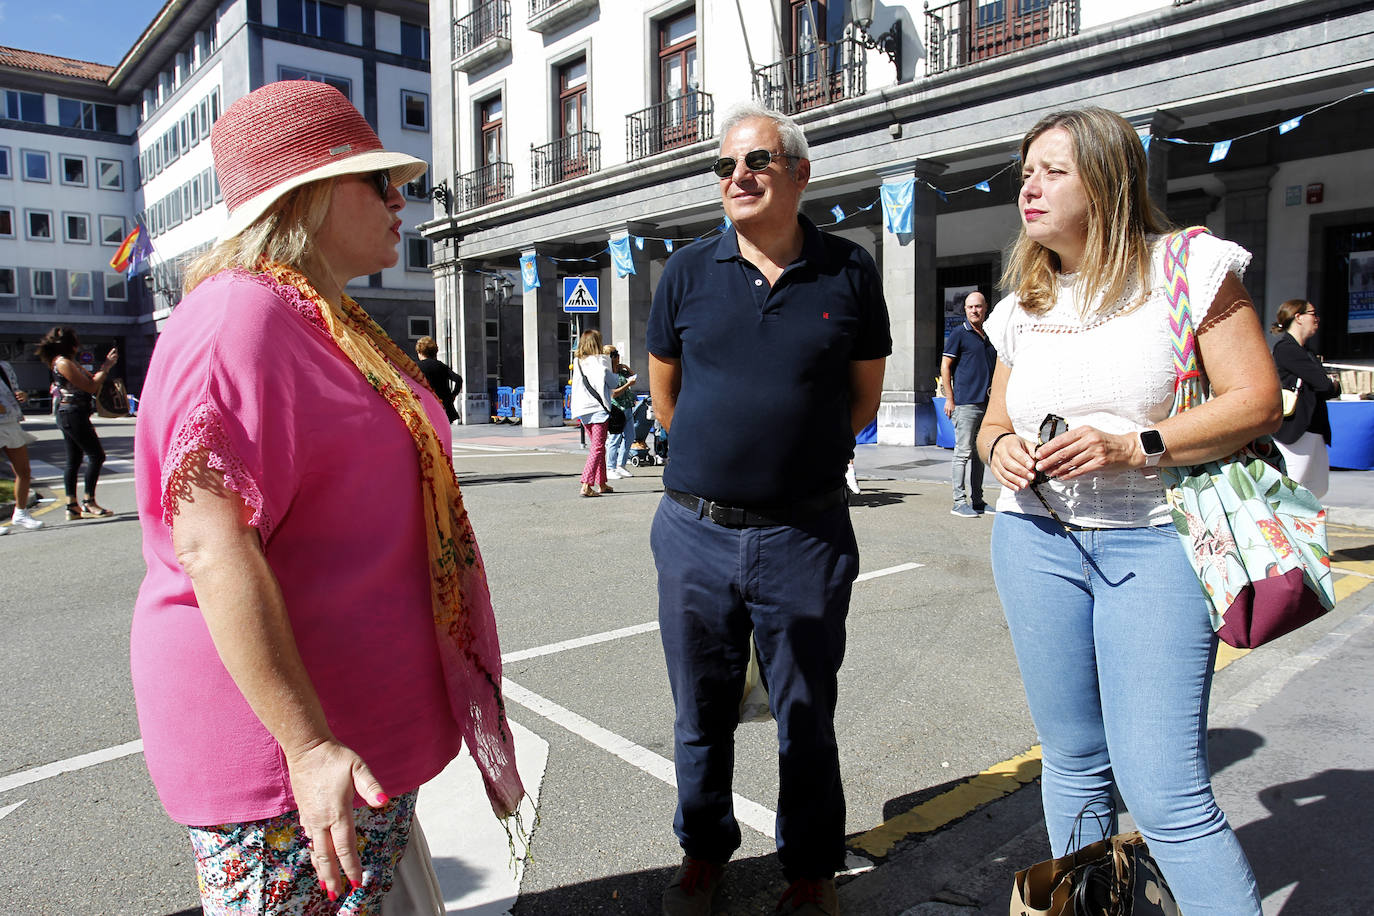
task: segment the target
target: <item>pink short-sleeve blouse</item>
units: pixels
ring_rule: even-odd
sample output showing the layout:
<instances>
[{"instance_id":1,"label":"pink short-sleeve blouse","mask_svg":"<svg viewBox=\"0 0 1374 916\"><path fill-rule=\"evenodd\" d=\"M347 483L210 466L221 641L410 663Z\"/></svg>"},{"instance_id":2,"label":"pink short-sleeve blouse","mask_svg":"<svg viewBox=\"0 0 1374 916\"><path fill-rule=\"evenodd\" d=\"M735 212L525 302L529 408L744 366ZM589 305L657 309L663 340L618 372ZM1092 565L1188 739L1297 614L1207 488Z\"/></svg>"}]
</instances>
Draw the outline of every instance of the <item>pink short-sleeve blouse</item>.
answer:
<instances>
[{"instance_id":1,"label":"pink short-sleeve blouse","mask_svg":"<svg viewBox=\"0 0 1374 916\"><path fill-rule=\"evenodd\" d=\"M188 578L173 555L170 508L185 458L201 451L246 503L284 597L299 650L336 737L361 755L390 795L411 791L438 773L456 754L462 741L445 692L432 616L417 451L401 420L290 293L265 276L230 270L205 281L180 303L158 339L142 394L136 437L136 490L147 570L135 607L131 639L131 669L148 770L169 816L184 824L201 826L265 819L295 808L282 750L252 711L218 658ZM419 396L446 452L452 448L448 423L438 399L407 378Z\"/></svg>"}]
</instances>

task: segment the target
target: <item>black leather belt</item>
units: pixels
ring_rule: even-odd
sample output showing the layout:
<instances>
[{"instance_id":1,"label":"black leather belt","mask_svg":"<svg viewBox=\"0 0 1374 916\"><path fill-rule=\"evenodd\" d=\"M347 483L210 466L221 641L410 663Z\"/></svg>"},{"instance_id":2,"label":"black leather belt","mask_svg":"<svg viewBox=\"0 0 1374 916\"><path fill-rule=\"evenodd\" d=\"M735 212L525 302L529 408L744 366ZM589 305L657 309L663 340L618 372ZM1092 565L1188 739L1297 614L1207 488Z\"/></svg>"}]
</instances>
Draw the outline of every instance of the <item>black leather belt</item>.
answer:
<instances>
[{"instance_id":1,"label":"black leather belt","mask_svg":"<svg viewBox=\"0 0 1374 916\"><path fill-rule=\"evenodd\" d=\"M847 503L847 490L842 487L828 493L782 506L745 508L725 505L667 487L664 494L677 503L720 526L730 528L789 526L798 524L834 507Z\"/></svg>"}]
</instances>

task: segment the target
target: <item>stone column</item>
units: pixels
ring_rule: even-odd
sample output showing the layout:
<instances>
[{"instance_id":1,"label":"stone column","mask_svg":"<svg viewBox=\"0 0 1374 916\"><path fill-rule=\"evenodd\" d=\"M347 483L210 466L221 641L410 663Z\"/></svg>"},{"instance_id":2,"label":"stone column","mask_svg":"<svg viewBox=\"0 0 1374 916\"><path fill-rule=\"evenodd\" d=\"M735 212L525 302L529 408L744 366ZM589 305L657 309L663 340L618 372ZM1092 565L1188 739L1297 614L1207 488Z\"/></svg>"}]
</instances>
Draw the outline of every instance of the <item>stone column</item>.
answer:
<instances>
[{"instance_id":1,"label":"stone column","mask_svg":"<svg viewBox=\"0 0 1374 916\"><path fill-rule=\"evenodd\" d=\"M632 238L630 246L637 273L622 277L617 277L613 263L610 269L610 327L603 326L603 342L617 346L623 360L640 376L637 386L637 390L646 391L648 384L646 339L648 315L653 291L650 282L650 254L635 247ZM609 236L617 238L622 235L644 236L655 228L650 224L631 222L622 227L609 229Z\"/></svg>"},{"instance_id":2,"label":"stone column","mask_svg":"<svg viewBox=\"0 0 1374 916\"><path fill-rule=\"evenodd\" d=\"M1265 324L1272 319L1265 306L1265 280L1267 276L1267 240L1270 182L1278 166L1268 165L1255 168L1217 172L1216 177L1224 184L1225 224L1220 233L1223 237L1240 245L1251 253L1252 259L1245 275L1250 279L1246 286L1257 313Z\"/></svg>"},{"instance_id":3,"label":"stone column","mask_svg":"<svg viewBox=\"0 0 1374 916\"><path fill-rule=\"evenodd\" d=\"M1145 154L1148 164L1148 188L1150 197L1161 213L1167 213L1168 193L1167 186L1169 174L1169 151L1173 145L1160 139L1169 136L1183 124L1182 120L1164 111L1154 111L1128 119L1142 139L1151 138Z\"/></svg>"},{"instance_id":4,"label":"stone column","mask_svg":"<svg viewBox=\"0 0 1374 916\"><path fill-rule=\"evenodd\" d=\"M464 393L459 405L462 424L469 425L489 423L492 411L487 388L488 371L486 357L485 328L485 306L482 285L482 275L473 269L459 268L457 281L458 300L451 331L456 348L449 362L464 379Z\"/></svg>"},{"instance_id":5,"label":"stone column","mask_svg":"<svg viewBox=\"0 0 1374 916\"><path fill-rule=\"evenodd\" d=\"M936 425L931 401L943 342L941 334L941 303L937 302L935 264L937 194L921 181L935 178L947 167L941 163L919 160L908 165L878 172L884 183L897 183L914 177L912 234L897 235L883 230L879 262L891 324L894 353L888 358L877 423L878 444L910 446L935 443Z\"/></svg>"},{"instance_id":6,"label":"stone column","mask_svg":"<svg viewBox=\"0 0 1374 916\"><path fill-rule=\"evenodd\" d=\"M557 321L561 311L561 298L554 279L541 270L541 285L523 293L524 386L525 390L522 405L522 425L526 427L551 427L563 425L563 379L566 374L557 345ZM535 248L521 251L522 256L536 255Z\"/></svg>"}]
</instances>

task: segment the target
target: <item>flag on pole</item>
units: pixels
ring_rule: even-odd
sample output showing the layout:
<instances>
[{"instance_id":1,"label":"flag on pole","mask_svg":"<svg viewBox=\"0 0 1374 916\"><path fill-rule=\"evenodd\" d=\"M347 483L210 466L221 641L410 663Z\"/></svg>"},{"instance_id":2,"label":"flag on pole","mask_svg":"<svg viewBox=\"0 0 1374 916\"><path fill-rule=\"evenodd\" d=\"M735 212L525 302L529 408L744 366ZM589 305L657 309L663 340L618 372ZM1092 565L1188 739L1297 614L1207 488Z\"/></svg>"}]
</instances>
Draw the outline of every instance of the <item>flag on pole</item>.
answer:
<instances>
[{"instance_id":1,"label":"flag on pole","mask_svg":"<svg viewBox=\"0 0 1374 916\"><path fill-rule=\"evenodd\" d=\"M630 246L630 237L625 237L609 240L609 247L616 276L623 277L636 273Z\"/></svg>"},{"instance_id":2,"label":"flag on pole","mask_svg":"<svg viewBox=\"0 0 1374 916\"><path fill-rule=\"evenodd\" d=\"M541 286L536 261L536 254L521 255L520 262L523 291L527 293Z\"/></svg>"},{"instance_id":3,"label":"flag on pole","mask_svg":"<svg viewBox=\"0 0 1374 916\"><path fill-rule=\"evenodd\" d=\"M140 263L152 255L152 246L146 230L141 223L136 222L134 227L121 243L109 263L114 270L132 276Z\"/></svg>"}]
</instances>

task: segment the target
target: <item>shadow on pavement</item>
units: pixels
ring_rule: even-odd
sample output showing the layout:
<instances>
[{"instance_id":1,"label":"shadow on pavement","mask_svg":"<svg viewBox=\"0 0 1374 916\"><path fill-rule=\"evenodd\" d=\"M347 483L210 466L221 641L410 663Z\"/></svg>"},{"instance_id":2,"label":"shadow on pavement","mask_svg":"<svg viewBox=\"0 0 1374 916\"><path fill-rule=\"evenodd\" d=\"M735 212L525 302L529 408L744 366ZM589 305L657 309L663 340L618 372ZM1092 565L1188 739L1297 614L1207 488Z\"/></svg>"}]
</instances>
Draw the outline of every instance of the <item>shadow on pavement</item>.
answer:
<instances>
[{"instance_id":1,"label":"shadow on pavement","mask_svg":"<svg viewBox=\"0 0 1374 916\"><path fill-rule=\"evenodd\" d=\"M850 494L848 504L852 507L863 507L867 508L882 507L902 504L907 498L918 494L901 493L872 488L865 485L862 491L858 494Z\"/></svg>"}]
</instances>

